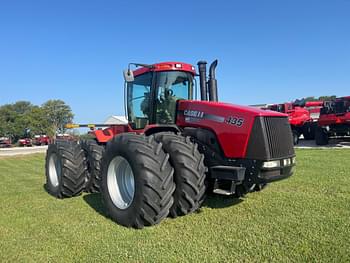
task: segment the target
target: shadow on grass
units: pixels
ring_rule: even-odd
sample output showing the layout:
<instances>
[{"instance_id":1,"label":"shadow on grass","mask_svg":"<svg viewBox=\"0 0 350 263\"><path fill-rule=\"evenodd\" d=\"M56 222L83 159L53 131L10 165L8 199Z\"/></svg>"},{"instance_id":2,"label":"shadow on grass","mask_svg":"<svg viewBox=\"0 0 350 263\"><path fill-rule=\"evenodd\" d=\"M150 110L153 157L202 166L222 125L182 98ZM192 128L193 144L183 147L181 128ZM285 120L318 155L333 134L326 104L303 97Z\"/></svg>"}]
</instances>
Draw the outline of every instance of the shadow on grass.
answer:
<instances>
[{"instance_id":1,"label":"shadow on grass","mask_svg":"<svg viewBox=\"0 0 350 263\"><path fill-rule=\"evenodd\" d=\"M203 207L207 207L217 209L229 207L241 203L243 200L239 198L235 198L231 196L226 196L210 194L206 198L202 206ZM87 194L83 196L84 201L99 214L107 218L108 218L106 211L102 203L101 198L101 194L99 193L94 193L90 194ZM201 209L197 211L200 213Z\"/></svg>"},{"instance_id":2,"label":"shadow on grass","mask_svg":"<svg viewBox=\"0 0 350 263\"><path fill-rule=\"evenodd\" d=\"M242 199L233 197L231 196L224 196L222 195L208 194L202 206L203 207L215 208L217 209L224 208L239 204L240 203L243 201Z\"/></svg>"},{"instance_id":3,"label":"shadow on grass","mask_svg":"<svg viewBox=\"0 0 350 263\"><path fill-rule=\"evenodd\" d=\"M90 193L92 194L87 194L83 196L84 201L99 214L105 217L107 217L107 214L103 205L102 202L101 198L102 198L100 193Z\"/></svg>"}]
</instances>

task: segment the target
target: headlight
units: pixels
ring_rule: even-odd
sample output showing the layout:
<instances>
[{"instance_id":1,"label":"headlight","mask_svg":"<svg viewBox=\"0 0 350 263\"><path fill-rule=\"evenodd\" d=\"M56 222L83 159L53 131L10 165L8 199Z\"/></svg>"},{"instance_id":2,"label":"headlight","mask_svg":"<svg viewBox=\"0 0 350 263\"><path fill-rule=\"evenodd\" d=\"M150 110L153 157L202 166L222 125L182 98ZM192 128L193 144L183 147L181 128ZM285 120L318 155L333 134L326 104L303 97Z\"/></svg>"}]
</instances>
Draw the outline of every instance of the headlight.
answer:
<instances>
[{"instance_id":1,"label":"headlight","mask_svg":"<svg viewBox=\"0 0 350 263\"><path fill-rule=\"evenodd\" d=\"M291 165L291 159L287 158L289 159L284 159L283 162L283 166L287 166Z\"/></svg>"},{"instance_id":2,"label":"headlight","mask_svg":"<svg viewBox=\"0 0 350 263\"><path fill-rule=\"evenodd\" d=\"M292 160L292 164L295 164L296 162L296 157L293 157Z\"/></svg>"},{"instance_id":3,"label":"headlight","mask_svg":"<svg viewBox=\"0 0 350 263\"><path fill-rule=\"evenodd\" d=\"M263 163L262 168L275 168L280 166L280 160L276 160L274 161L268 161Z\"/></svg>"}]
</instances>

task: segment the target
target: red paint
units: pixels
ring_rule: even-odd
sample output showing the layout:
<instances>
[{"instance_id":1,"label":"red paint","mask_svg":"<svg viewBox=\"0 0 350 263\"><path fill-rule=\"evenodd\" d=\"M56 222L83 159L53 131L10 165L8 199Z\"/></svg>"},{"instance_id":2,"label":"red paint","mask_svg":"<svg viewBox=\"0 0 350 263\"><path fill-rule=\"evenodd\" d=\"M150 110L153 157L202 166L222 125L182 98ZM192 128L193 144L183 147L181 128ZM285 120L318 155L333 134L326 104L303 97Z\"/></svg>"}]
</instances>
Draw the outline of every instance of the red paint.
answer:
<instances>
[{"instance_id":1,"label":"red paint","mask_svg":"<svg viewBox=\"0 0 350 263\"><path fill-rule=\"evenodd\" d=\"M227 158L244 158L246 153L248 142L255 117L264 116L286 117L288 115L277 112L265 110L260 110L256 108L225 103L201 101L178 101L178 111L191 110L201 111L207 114L218 116L223 118L223 122L219 122L208 119L200 119L196 122L187 122L182 114L178 114L177 120L176 124L181 128L188 127L195 127L208 129L213 131L217 136L219 142ZM139 134L145 133L149 129L157 127L157 124L147 125L143 130L134 130L127 124L125 125L113 125L103 130L96 130L93 132L100 143L105 143L112 139L115 135L127 132L135 132ZM245 119L243 125L239 127L225 122L229 117L236 117Z\"/></svg>"},{"instance_id":2,"label":"red paint","mask_svg":"<svg viewBox=\"0 0 350 263\"><path fill-rule=\"evenodd\" d=\"M341 116L336 116L338 115L334 114L321 115L319 119L318 125L321 126L326 126L334 124L350 124L350 112L347 113Z\"/></svg>"},{"instance_id":3,"label":"red paint","mask_svg":"<svg viewBox=\"0 0 350 263\"><path fill-rule=\"evenodd\" d=\"M35 136L34 136L33 140L33 144L38 146L41 145L47 145L51 143L52 142L51 138L46 135L37 135Z\"/></svg>"},{"instance_id":4,"label":"red paint","mask_svg":"<svg viewBox=\"0 0 350 263\"><path fill-rule=\"evenodd\" d=\"M255 117L264 116L286 117L288 115L272 111L260 110L256 108L231 104L215 102L197 101L178 101L178 107L179 111L190 110L202 111L205 114L209 114L223 117L225 121L230 117L236 117L245 119L243 125L240 127L224 122L219 122L212 120L198 118L198 121L193 122L187 121L185 116L178 113L177 122L178 127L193 127L209 129L213 131L216 135L220 145L223 150L224 154L227 158L244 158L246 154L246 149Z\"/></svg>"},{"instance_id":5,"label":"red paint","mask_svg":"<svg viewBox=\"0 0 350 263\"><path fill-rule=\"evenodd\" d=\"M318 120L323 103L322 101L315 101L313 102L306 102L304 106L297 106L292 103L274 104L267 107L269 109L277 111L288 114L288 118L291 125L297 127L301 127L310 122L315 122Z\"/></svg>"},{"instance_id":6,"label":"red paint","mask_svg":"<svg viewBox=\"0 0 350 263\"><path fill-rule=\"evenodd\" d=\"M92 132L95 136L98 142L103 143L105 143L112 139L115 135L127 132L132 132L132 129L128 126L130 125L124 124L126 125L112 125L109 127L105 129L101 130L96 130Z\"/></svg>"},{"instance_id":7,"label":"red paint","mask_svg":"<svg viewBox=\"0 0 350 263\"><path fill-rule=\"evenodd\" d=\"M32 139L28 138L21 138L23 139L19 139L18 142L19 146L32 146Z\"/></svg>"},{"instance_id":8,"label":"red paint","mask_svg":"<svg viewBox=\"0 0 350 263\"><path fill-rule=\"evenodd\" d=\"M321 114L319 119L318 122L318 126L328 126L334 124L338 124L336 125L343 124L350 125L350 112L343 112L345 113L337 114L333 113L329 114ZM349 106L350 108L350 96L346 96L346 97L337 98L336 97L335 102L340 102L345 101Z\"/></svg>"},{"instance_id":9,"label":"red paint","mask_svg":"<svg viewBox=\"0 0 350 263\"><path fill-rule=\"evenodd\" d=\"M160 63L152 64L153 68L148 68L144 67L137 69L133 71L134 76L137 76L145 73L147 72L170 71L183 71L188 72L194 75L196 74L195 67L190 64L179 62L164 62ZM181 67L176 67L176 65L181 65Z\"/></svg>"}]
</instances>

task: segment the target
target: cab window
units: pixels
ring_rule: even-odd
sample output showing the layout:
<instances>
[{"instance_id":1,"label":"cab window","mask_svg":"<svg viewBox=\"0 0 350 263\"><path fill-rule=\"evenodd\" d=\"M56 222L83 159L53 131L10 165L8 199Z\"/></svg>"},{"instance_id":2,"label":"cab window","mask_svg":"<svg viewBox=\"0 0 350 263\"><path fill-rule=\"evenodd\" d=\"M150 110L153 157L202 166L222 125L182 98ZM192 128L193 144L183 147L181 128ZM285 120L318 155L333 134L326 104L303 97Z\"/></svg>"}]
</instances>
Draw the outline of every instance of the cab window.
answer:
<instances>
[{"instance_id":1,"label":"cab window","mask_svg":"<svg viewBox=\"0 0 350 263\"><path fill-rule=\"evenodd\" d=\"M133 129L142 129L149 123L150 115L150 94L152 79L152 73L146 73L139 76L136 76L134 81L127 84L127 104L128 118L129 122Z\"/></svg>"}]
</instances>

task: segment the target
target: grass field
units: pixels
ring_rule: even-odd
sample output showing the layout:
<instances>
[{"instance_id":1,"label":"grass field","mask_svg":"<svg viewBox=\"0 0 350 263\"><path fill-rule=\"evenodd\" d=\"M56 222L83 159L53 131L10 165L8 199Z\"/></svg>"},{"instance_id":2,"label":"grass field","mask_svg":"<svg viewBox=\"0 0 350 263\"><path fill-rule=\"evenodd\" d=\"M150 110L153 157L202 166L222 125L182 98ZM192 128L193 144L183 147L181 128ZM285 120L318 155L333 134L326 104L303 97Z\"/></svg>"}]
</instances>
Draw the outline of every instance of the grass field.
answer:
<instances>
[{"instance_id":1,"label":"grass field","mask_svg":"<svg viewBox=\"0 0 350 263\"><path fill-rule=\"evenodd\" d=\"M48 195L43 188L44 180L44 155L40 154L22 157L0 158L0 262L153 262L262 262L350 262L350 150L331 150L297 150L297 171L294 176L286 180L272 184L261 192L252 193L240 200L218 196L208 198L203 208L198 213L175 219L166 219L159 225L141 230L130 229L119 226L103 216L104 211L98 194L86 194L72 199L58 200Z\"/></svg>"}]
</instances>

